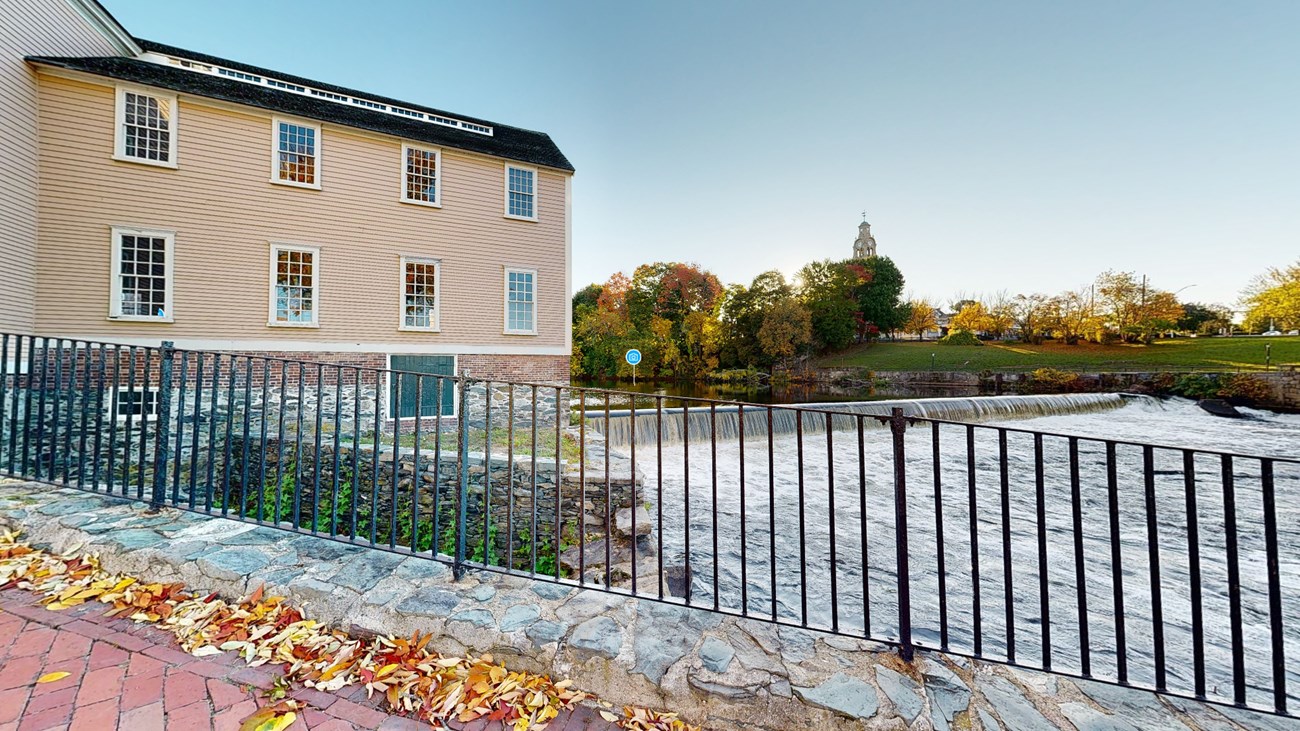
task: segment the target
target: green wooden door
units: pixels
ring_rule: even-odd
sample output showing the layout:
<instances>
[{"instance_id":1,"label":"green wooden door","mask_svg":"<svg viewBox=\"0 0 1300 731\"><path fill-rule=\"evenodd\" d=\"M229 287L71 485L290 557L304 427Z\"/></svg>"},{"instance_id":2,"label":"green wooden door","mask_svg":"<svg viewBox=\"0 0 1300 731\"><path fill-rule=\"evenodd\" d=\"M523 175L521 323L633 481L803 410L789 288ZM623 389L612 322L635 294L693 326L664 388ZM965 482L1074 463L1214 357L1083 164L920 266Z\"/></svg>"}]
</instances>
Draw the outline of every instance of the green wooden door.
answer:
<instances>
[{"instance_id":1,"label":"green wooden door","mask_svg":"<svg viewBox=\"0 0 1300 731\"><path fill-rule=\"evenodd\" d=\"M399 404L399 418L415 417L417 412L417 373L432 376L454 376L455 358L449 355L391 355L391 368L395 371L408 371L390 379L389 404ZM448 416L453 415L456 397L456 384L453 380L419 376L419 405L418 412L420 416L430 417L438 415L439 389L441 383L441 415Z\"/></svg>"}]
</instances>

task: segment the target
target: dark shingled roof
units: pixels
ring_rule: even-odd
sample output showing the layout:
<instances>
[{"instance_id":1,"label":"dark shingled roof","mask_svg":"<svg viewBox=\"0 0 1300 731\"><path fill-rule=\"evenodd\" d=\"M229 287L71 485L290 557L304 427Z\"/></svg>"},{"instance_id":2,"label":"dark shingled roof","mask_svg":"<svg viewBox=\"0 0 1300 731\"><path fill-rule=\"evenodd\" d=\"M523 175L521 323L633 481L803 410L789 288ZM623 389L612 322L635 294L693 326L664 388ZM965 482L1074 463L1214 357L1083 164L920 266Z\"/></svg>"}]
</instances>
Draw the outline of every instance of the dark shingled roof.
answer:
<instances>
[{"instance_id":1,"label":"dark shingled roof","mask_svg":"<svg viewBox=\"0 0 1300 731\"><path fill-rule=\"evenodd\" d=\"M140 39L135 39L146 50L311 87L492 127L494 134L490 136L327 100L185 69L122 57L27 57L32 62L249 106L468 151L570 171L575 169L547 134L496 123L277 72Z\"/></svg>"}]
</instances>

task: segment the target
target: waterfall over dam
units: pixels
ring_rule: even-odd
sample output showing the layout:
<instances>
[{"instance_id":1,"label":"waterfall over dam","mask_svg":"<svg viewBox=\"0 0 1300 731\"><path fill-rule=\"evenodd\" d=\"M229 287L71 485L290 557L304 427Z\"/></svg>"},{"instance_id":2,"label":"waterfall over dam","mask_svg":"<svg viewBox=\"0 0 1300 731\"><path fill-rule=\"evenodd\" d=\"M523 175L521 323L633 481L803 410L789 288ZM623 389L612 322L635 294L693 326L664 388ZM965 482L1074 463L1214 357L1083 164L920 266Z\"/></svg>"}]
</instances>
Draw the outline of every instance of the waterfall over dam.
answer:
<instances>
[{"instance_id":1,"label":"waterfall over dam","mask_svg":"<svg viewBox=\"0 0 1300 731\"><path fill-rule=\"evenodd\" d=\"M824 432L829 420L832 430L856 429L860 416L889 416L893 408L902 408L905 416L957 421L984 421L1105 411L1122 407L1130 398L1148 398L1109 393L1018 395L883 400L854 402L777 405L748 405L721 403L715 406L663 407L661 414L653 407L636 409L634 425L630 408L608 411L608 431L606 435L606 411L584 411L587 427L604 435L611 446L629 446L634 434L637 444L654 444L659 437L666 443L681 442L686 428L689 440L706 439L715 434L718 439L733 440L740 436L742 411L746 438L768 435L770 422L772 435L795 433L800 419L805 432ZM865 427L877 427L881 424L875 418L862 419Z\"/></svg>"}]
</instances>

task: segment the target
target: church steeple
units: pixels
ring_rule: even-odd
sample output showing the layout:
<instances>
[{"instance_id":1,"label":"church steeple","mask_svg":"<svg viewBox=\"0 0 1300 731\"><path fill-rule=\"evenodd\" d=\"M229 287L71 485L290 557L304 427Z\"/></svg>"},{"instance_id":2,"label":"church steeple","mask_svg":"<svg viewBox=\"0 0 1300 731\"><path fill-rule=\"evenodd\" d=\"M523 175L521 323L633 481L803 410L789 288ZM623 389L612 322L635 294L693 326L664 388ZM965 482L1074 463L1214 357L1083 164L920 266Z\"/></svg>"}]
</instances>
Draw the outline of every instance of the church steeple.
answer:
<instances>
[{"instance_id":1,"label":"church steeple","mask_svg":"<svg viewBox=\"0 0 1300 731\"><path fill-rule=\"evenodd\" d=\"M870 231L870 225L865 219L865 211L863 214L863 220L859 225L858 236L853 245L853 258L857 259L861 259L873 257L877 255L877 249L876 242Z\"/></svg>"}]
</instances>

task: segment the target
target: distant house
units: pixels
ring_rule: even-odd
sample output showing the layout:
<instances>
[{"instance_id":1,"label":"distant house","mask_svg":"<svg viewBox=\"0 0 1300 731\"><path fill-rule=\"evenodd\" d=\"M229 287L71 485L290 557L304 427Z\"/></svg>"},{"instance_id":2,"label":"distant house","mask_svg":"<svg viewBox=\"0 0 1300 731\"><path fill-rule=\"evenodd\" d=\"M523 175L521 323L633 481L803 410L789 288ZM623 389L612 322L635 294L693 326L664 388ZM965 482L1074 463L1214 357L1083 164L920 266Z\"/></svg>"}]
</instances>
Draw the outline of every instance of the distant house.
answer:
<instances>
[{"instance_id":1,"label":"distant house","mask_svg":"<svg viewBox=\"0 0 1300 731\"><path fill-rule=\"evenodd\" d=\"M5 305L0 310L0 331L148 345L171 339L179 347L270 354L378 367L396 366L442 373L466 370L479 377L568 383L570 347L569 299L572 166L548 135L337 86L135 38L94 0L15 0L0 9L0 157L6 179L0 183L0 259Z\"/></svg>"}]
</instances>

